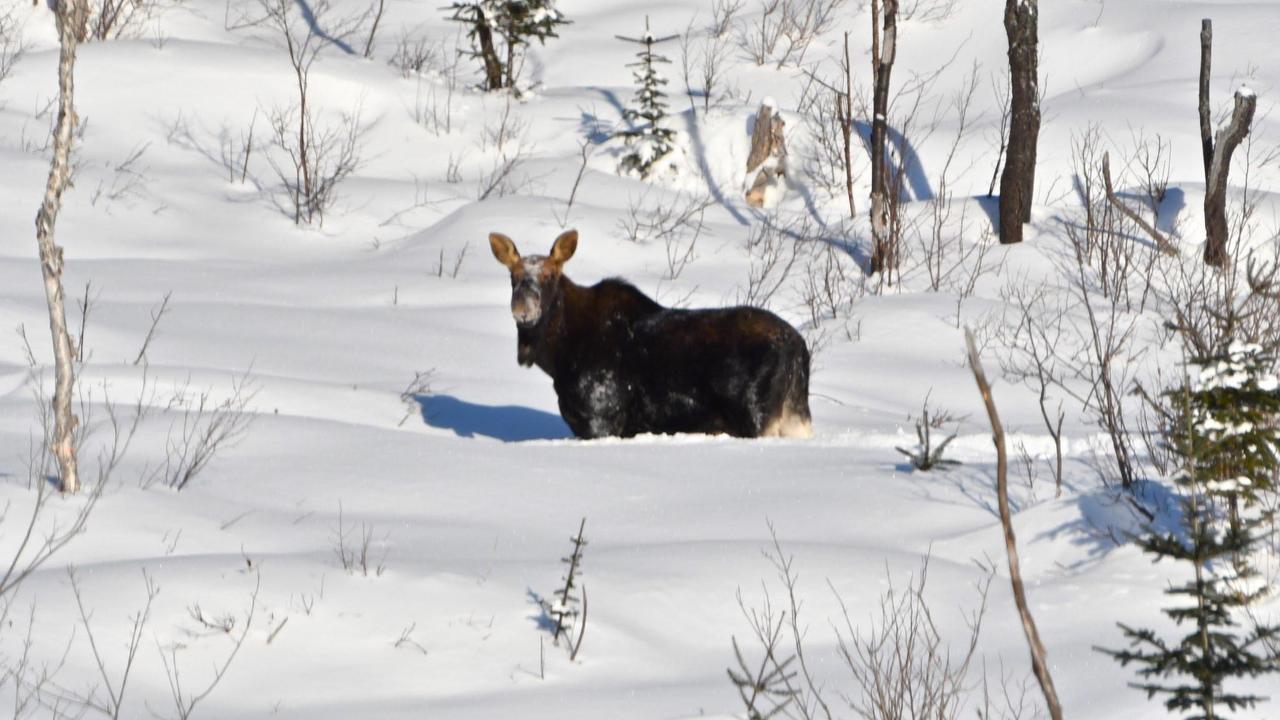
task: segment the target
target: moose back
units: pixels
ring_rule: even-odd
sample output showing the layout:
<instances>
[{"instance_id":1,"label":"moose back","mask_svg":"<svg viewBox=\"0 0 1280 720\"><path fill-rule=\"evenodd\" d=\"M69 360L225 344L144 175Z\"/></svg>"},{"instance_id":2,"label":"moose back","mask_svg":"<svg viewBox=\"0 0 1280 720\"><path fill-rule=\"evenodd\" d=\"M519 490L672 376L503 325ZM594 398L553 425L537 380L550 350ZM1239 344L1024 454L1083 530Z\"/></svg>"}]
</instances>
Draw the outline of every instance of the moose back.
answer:
<instances>
[{"instance_id":1,"label":"moose back","mask_svg":"<svg viewBox=\"0 0 1280 720\"><path fill-rule=\"evenodd\" d=\"M489 238L494 257L509 270L512 289L511 310L517 326L517 360L523 366L537 366L552 377L562 417L577 437L632 436L644 433L704 433L751 437L771 436L806 437L812 433L808 397L810 358L804 339L792 326L768 311L750 307L692 310L665 308L628 283L610 278L590 287L578 286L563 274L563 267L576 251L578 233L571 230L557 237L548 255L521 256L511 238L494 232Z\"/></svg>"}]
</instances>

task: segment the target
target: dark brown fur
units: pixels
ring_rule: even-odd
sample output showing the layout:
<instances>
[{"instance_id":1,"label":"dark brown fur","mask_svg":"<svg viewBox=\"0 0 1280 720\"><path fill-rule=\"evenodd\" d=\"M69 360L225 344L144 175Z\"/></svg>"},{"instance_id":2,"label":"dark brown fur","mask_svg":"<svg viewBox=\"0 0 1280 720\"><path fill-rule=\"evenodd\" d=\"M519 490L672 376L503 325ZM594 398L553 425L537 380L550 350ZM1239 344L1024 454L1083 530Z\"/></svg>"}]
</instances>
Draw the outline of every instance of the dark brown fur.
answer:
<instances>
[{"instance_id":1,"label":"dark brown fur","mask_svg":"<svg viewBox=\"0 0 1280 720\"><path fill-rule=\"evenodd\" d=\"M578 437L631 436L642 433L723 433L743 437L808 434L810 419L808 404L809 353L802 337L790 325L768 311L750 307L698 310L666 309L626 282L610 278L590 287L578 286L562 274L563 265L576 249L576 231L560 236L548 257L521 258L508 237L491 235L494 254L511 272L513 288L512 307L518 322L517 360L524 366L536 365L553 378L563 418Z\"/></svg>"}]
</instances>

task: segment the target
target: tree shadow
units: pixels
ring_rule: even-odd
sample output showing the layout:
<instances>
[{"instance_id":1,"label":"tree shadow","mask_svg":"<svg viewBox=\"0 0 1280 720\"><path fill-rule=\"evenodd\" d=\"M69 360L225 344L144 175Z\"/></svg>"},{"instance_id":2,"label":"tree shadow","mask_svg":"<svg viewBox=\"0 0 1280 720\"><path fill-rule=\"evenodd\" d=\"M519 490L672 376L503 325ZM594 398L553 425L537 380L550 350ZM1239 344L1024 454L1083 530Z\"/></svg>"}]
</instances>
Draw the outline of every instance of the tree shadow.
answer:
<instances>
[{"instance_id":1,"label":"tree shadow","mask_svg":"<svg viewBox=\"0 0 1280 720\"><path fill-rule=\"evenodd\" d=\"M447 395L415 395L415 400L419 405L424 422L431 427L451 430L457 435L464 438L487 437L506 442L517 442L531 440L563 439L572 437L571 431L559 415L521 406L494 406L475 404Z\"/></svg>"},{"instance_id":2,"label":"tree shadow","mask_svg":"<svg viewBox=\"0 0 1280 720\"><path fill-rule=\"evenodd\" d=\"M320 26L316 13L306 0L295 0L303 19L309 27L312 34L330 43L349 55L356 55L355 51L350 44L340 37L334 36Z\"/></svg>"}]
</instances>

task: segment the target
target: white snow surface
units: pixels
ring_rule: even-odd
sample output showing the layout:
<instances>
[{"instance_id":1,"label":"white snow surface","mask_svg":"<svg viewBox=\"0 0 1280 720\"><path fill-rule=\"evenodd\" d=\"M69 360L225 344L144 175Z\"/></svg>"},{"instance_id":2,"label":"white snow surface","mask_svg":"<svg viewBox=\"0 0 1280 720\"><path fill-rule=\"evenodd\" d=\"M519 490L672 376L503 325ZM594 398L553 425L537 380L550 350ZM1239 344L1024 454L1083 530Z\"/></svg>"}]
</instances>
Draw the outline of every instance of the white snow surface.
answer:
<instances>
[{"instance_id":1,"label":"white snow surface","mask_svg":"<svg viewBox=\"0 0 1280 720\"><path fill-rule=\"evenodd\" d=\"M769 306L822 344L812 370L813 440L747 440L694 436L571 440L546 375L517 366L507 273L489 256L487 233L506 232L525 254L545 253L565 226L582 234L566 273L581 284L621 275L666 304L722 306L740 299L752 269L746 238L760 219L742 199L749 119L765 96L789 114L789 189L776 212L831 221L821 233L855 248L844 264L851 287L871 246L865 219L841 226L846 200L810 186L800 169L805 145L795 105L805 81L794 68L757 67L735 48L725 69L738 92L692 114L680 80L667 87L685 171L652 185L614 173L622 142L606 140L633 94L625 42L649 17L658 35L709 21L709 4L628 0L563 0L561 37L533 47L524 72L533 89L510 107L525 135L499 151L489 135L508 101L464 88L456 93L450 133L415 123L415 107L444 92L438 73L406 78L387 64L400 34L450 40L457 31L434 3L389 0L371 60L359 56L364 36L327 46L312 70L312 103L323 123L360 108L363 162L320 228L298 228L282 209L268 147L267 111L290 104L295 78L278 38L258 25L228 30L223 19L257 3L191 0L165 5L132 37L82 45L76 75L83 137L75 149L80 168L58 221L72 328L87 284L91 301L80 380L93 432L81 453L90 486L109 434L103 388L127 419L138 396L154 407L81 534L19 588L0 638L0 658L12 667L30 630L32 663L60 667L57 684L71 694L102 688L65 570L73 565L109 675L119 677L132 620L145 601L144 572L159 586L128 687L124 717L174 716L160 648L178 658L184 686L198 693L233 643L192 618L235 614L239 638L258 582L248 637L225 677L193 715L206 718L739 718L743 709L724 672L733 662L732 637L758 658L735 593L751 608L785 599L769 561L770 525L798 571L808 661L834 708L858 689L839 659L832 624L868 627L890 576L900 589L930 554L928 595L943 635L960 650L982 560L997 565L979 648L993 677L1030 678L1026 644L1013 610L994 491L994 450L963 354L962 326L989 327L1005 305L1000 292L1013 278L1061 282L1062 208L1071 205L1071 138L1097 122L1119 148L1138 130L1172 143L1171 196L1187 257L1199 256L1203 178L1195 110L1200 17L1215 18L1215 109L1245 75L1267 108L1280 80L1280 11L1257 1L1057 0L1040 9L1046 95L1035 218L1022 247L993 249L972 297L929 291L921 271L814 328L797 278ZM1013 507L1027 589L1067 717L1106 720L1165 717L1161 704L1126 686L1136 676L1093 648L1123 645L1117 622L1169 632L1163 590L1184 574L1116 540L1139 526L1131 506L1098 478L1109 444L1077 406L1067 405L1067 483L1057 498L1046 461L1053 453L1031 390L1001 376L997 342L984 355L1015 458L1021 444L1041 468L1031 485L1014 462ZM0 557L10 558L33 498L25 461L38 426L34 390L53 384L48 328L32 223L49 167L44 142L56 89L57 44L47 4L11 0L30 48L0 89L0 500L10 508L0 531ZM895 79L940 68L936 97L954 95L972 66L1003 78L1002 1L965 0L945 22L903 22ZM252 427L180 492L138 481L165 461L166 440L181 432L181 412L165 408L177 393L223 399L243 376L255 390ZM967 242L985 242L999 111L982 81L950 188L970 220ZM697 193L714 197L690 264L673 280L664 241L630 242L621 223L630 206L674 205ZM585 516L588 624L578 660L552 644L535 601L559 588L570 537ZM964 463L946 472L914 473L894 447L915 444L911 421L925 397L961 418L947 455ZM804 60L837 58L847 29L861 82L868 76L867 14L849 8ZM909 180L913 202L923 202L948 150L956 112L944 102L938 131L914 149L925 171ZM503 192L477 201L482 179L513 146L530 153ZM335 554L340 510L349 545L369 534L370 574L344 572ZM253 123L256 131L247 182L229 178L220 153ZM1275 226L1276 167L1253 174L1265 228ZM142 365L133 363L163 296L173 294ZM69 517L83 499L56 498L38 533ZM399 396L417 371L433 370L429 392L406 404ZM1170 508L1172 484L1153 479L1142 492L1151 507ZM565 217L584 137L598 143ZM1280 678L1235 684L1280 699ZM1252 143L1276 146L1280 133L1262 121ZM1152 349L1147 361L1172 369L1178 354ZM856 202L865 214L868 174L860 165ZM1237 718L1280 716L1276 700ZM18 326L24 327L39 368L31 372ZM359 0L337 0L339 15L364 12ZM0 704L13 703L14 684L3 682ZM1275 618L1274 599L1257 612Z\"/></svg>"}]
</instances>

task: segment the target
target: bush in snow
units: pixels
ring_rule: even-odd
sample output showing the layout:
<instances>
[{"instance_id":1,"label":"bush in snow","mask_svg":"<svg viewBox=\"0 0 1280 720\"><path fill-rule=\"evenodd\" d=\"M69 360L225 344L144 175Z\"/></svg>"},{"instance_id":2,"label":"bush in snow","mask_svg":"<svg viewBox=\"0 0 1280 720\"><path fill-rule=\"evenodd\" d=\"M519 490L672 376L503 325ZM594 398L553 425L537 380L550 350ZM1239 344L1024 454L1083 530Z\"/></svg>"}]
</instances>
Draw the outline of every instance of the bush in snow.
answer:
<instances>
[{"instance_id":1,"label":"bush in snow","mask_svg":"<svg viewBox=\"0 0 1280 720\"><path fill-rule=\"evenodd\" d=\"M469 25L468 36L475 46L470 55L481 60L485 76L484 88L488 90L515 89L523 59L521 49L535 39L542 45L549 38L557 37L556 28L568 22L553 6L553 0L455 0L446 10L451 14L449 19Z\"/></svg>"},{"instance_id":2,"label":"bush in snow","mask_svg":"<svg viewBox=\"0 0 1280 720\"><path fill-rule=\"evenodd\" d=\"M957 461L945 458L944 454L948 446L957 436L956 431L948 435L941 441L935 444L934 431L941 431L945 425L955 420L953 415L945 410L930 412L929 399L927 395L923 403L921 415L914 421L918 444L913 448L896 447L897 451L907 457L914 468L921 471L930 471L936 469L944 469L961 463Z\"/></svg>"},{"instance_id":3,"label":"bush in snow","mask_svg":"<svg viewBox=\"0 0 1280 720\"><path fill-rule=\"evenodd\" d=\"M661 88L668 82L655 67L659 64L670 64L670 59L654 53L654 45L673 39L678 36L655 38L649 29L646 17L646 31L641 38L618 37L623 40L643 45L643 49L636 55L640 60L627 66L634 68L634 78L640 86L636 94L637 107L628 109L625 115L632 127L617 134L625 139L629 151L621 160L619 170L625 174L634 174L644 178L649 177L662 159L672 152L675 131L663 126L667 105L664 99L666 95Z\"/></svg>"},{"instance_id":4,"label":"bush in snow","mask_svg":"<svg viewBox=\"0 0 1280 720\"><path fill-rule=\"evenodd\" d=\"M1151 695L1167 695L1166 708L1174 714L1192 710L1200 718L1222 718L1222 712L1254 707L1264 697L1226 691L1224 681L1280 672L1280 628L1251 621L1246 629L1237 622L1248 607L1271 592L1250 562L1269 518L1254 509L1258 491L1270 488L1280 465L1276 452L1275 420L1280 404L1274 356L1258 345L1235 343L1222 355L1196 359L1201 370L1197 379L1168 394L1173 407L1164 437L1171 455L1181 467L1174 479L1183 493L1181 527L1174 532L1151 530L1137 540L1140 547L1158 560L1168 558L1190 565L1190 579L1165 591L1170 595L1186 598L1186 604L1162 609L1177 625L1191 624L1187 633L1167 641L1151 630L1120 626L1131 647L1122 651L1103 650L1124 665L1135 663L1143 682L1134 685Z\"/></svg>"}]
</instances>

